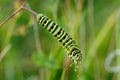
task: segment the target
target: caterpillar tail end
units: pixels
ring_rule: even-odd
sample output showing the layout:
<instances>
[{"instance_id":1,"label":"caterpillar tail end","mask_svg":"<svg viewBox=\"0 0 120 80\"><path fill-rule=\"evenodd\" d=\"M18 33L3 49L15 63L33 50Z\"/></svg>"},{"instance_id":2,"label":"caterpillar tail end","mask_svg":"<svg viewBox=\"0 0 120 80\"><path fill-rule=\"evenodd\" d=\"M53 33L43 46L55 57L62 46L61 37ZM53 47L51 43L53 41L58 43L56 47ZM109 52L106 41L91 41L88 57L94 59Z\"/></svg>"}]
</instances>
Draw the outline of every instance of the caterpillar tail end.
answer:
<instances>
[{"instance_id":1,"label":"caterpillar tail end","mask_svg":"<svg viewBox=\"0 0 120 80\"><path fill-rule=\"evenodd\" d=\"M42 18L43 14L39 14L35 17L37 17L37 22L39 22L41 16Z\"/></svg>"}]
</instances>

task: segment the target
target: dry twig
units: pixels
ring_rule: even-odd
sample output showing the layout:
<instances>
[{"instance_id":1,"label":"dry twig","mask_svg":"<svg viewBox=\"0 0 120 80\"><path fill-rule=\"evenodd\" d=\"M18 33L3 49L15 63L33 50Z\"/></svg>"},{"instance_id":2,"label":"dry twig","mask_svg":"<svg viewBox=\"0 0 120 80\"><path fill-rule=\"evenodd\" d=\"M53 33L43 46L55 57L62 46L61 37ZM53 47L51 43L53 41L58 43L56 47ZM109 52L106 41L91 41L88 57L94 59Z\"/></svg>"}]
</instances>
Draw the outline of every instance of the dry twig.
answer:
<instances>
[{"instance_id":1,"label":"dry twig","mask_svg":"<svg viewBox=\"0 0 120 80\"><path fill-rule=\"evenodd\" d=\"M8 17L1 23L0 22L0 27L2 27L2 25L3 25L9 20L13 17L19 12L24 9L25 10L29 11L30 12L35 15L37 15L37 13L30 9L26 7L25 6L25 5L27 1L28 0L25 0L21 6Z\"/></svg>"}]
</instances>

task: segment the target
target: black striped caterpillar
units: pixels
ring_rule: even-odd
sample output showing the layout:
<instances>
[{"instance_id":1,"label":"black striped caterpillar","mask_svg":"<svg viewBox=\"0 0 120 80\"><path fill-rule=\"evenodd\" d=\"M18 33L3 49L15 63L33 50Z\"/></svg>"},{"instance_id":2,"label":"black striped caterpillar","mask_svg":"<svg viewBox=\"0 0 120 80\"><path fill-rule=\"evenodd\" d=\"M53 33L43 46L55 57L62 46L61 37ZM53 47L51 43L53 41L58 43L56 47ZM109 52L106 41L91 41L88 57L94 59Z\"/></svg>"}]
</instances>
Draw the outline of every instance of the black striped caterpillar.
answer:
<instances>
[{"instance_id":1,"label":"black striped caterpillar","mask_svg":"<svg viewBox=\"0 0 120 80\"><path fill-rule=\"evenodd\" d=\"M79 63L77 62L82 60L82 56L81 52L78 48L75 42L70 36L68 33L67 33L60 27L50 19L44 15L42 14L38 14L37 16L37 20L39 23L40 24L51 33L53 34L53 37L54 35L63 46L66 50L68 54L68 55L72 61L76 64Z\"/></svg>"}]
</instances>

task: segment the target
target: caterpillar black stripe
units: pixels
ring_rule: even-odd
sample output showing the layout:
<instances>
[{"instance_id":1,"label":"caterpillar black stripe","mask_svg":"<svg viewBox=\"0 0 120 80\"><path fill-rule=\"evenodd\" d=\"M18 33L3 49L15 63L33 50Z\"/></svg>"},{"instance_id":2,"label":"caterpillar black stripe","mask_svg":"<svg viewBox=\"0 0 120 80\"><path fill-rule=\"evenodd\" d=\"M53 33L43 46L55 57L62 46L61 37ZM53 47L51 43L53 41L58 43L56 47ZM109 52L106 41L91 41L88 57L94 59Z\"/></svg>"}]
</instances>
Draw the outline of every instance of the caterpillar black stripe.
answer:
<instances>
[{"instance_id":1,"label":"caterpillar black stripe","mask_svg":"<svg viewBox=\"0 0 120 80\"><path fill-rule=\"evenodd\" d=\"M37 16L37 20L39 23L40 24L51 33L53 34L53 37L54 35L63 46L66 50L68 54L68 55L71 59L71 60L75 62L73 63L79 63L77 62L82 60L82 56L81 52L78 48L75 42L70 36L69 34L68 34L60 27L50 19L44 15L42 14L38 14Z\"/></svg>"}]
</instances>

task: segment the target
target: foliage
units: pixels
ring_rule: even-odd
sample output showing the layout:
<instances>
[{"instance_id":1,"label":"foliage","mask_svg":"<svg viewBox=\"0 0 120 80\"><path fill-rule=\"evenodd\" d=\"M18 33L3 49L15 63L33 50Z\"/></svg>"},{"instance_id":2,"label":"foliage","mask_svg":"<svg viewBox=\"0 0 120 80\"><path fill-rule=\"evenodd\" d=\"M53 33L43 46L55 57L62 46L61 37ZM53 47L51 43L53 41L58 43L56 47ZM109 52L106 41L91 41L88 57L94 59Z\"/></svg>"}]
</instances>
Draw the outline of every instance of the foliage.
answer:
<instances>
[{"instance_id":1,"label":"foliage","mask_svg":"<svg viewBox=\"0 0 120 80\"><path fill-rule=\"evenodd\" d=\"M120 80L120 72L116 73L116 72L112 73L106 70L104 66L104 63L109 53L115 50L120 49L120 8L119 10L120 6L119 7L120 0L28 0L28 2L30 6L35 12L44 14L51 18L53 20L62 27L63 27L65 31L69 33L75 40L80 48L82 53L83 53L83 59L81 63L79 65L77 72L74 72L74 67L76 66L68 67L71 63L65 51L57 40L43 28L42 27L41 25L37 25L35 21L32 14L31 13L26 11L22 11L12 18L0 28L0 54L2 54L3 50L4 50L8 49L4 57L0 63L0 80ZM19 3L14 0L0 0L0 23L14 11L19 7ZM120 58L118 55L113 61L111 65L115 65L119 64ZM36 25L39 27L35 27Z\"/></svg>"}]
</instances>

